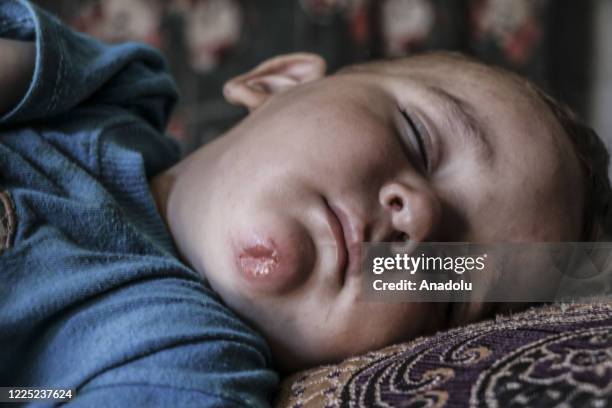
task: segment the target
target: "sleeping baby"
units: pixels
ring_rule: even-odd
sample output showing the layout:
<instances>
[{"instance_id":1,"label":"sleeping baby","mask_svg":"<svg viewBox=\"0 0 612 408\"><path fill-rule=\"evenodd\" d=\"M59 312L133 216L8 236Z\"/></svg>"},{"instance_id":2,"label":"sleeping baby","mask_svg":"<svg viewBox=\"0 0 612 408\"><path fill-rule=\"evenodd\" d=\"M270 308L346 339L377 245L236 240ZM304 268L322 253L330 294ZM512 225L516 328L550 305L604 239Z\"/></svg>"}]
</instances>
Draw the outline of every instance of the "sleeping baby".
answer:
<instances>
[{"instance_id":1,"label":"sleeping baby","mask_svg":"<svg viewBox=\"0 0 612 408\"><path fill-rule=\"evenodd\" d=\"M445 303L387 303L366 301L361 266L361 242L546 242L598 240L604 230L608 195L607 152L595 134L577 121L571 113L527 81L511 73L453 54L434 54L356 65L327 76L322 58L305 52L275 57L225 84L225 98L250 110L248 116L228 132L181 160L175 144L163 134L177 93L158 52L137 43L108 46L66 28L53 17L22 1L0 2L1 89L0 188L4 224L0 260L0 386L75 388L77 406L265 406L275 391L278 370L291 371L332 361L487 317L484 303L470 303L448 320Z\"/></svg>"}]
</instances>

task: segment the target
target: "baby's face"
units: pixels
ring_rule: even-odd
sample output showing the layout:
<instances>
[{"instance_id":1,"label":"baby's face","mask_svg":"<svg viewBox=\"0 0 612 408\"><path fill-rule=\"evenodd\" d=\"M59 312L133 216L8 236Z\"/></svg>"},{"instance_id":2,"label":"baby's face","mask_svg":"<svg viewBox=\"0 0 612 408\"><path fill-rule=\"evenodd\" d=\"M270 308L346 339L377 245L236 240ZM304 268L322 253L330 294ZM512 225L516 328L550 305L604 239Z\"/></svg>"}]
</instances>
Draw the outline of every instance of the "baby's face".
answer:
<instances>
[{"instance_id":1,"label":"baby's face","mask_svg":"<svg viewBox=\"0 0 612 408\"><path fill-rule=\"evenodd\" d=\"M359 243L366 241L438 241L505 242L578 240L582 222L580 169L569 142L544 105L510 77L480 65L437 56L377 65L342 73L288 89L271 96L236 127L180 164L175 191L169 202L169 224L182 254L195 268L204 273L229 306L266 335L281 366L292 368L328 362L484 316L488 306L478 303L455 308L454 322L449 321L447 303L366 303L359 269ZM420 143L409 121L424 139Z\"/></svg>"}]
</instances>

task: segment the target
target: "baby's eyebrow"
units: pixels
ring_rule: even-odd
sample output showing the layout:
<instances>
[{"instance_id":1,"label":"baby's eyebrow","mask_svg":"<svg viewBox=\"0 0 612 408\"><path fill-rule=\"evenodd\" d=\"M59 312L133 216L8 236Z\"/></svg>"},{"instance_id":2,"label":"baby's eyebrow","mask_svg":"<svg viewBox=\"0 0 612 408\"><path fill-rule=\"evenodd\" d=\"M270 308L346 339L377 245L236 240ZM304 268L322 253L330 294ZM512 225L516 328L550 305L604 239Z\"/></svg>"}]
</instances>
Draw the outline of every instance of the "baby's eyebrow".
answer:
<instances>
[{"instance_id":1,"label":"baby's eyebrow","mask_svg":"<svg viewBox=\"0 0 612 408\"><path fill-rule=\"evenodd\" d=\"M442 107L447 120L447 128L455 130L463 137L465 137L464 142L469 143L477 152L479 157L484 160L487 164L492 164L494 157L494 151L488 137L485 132L485 128L480 120L477 116L473 105L441 88L434 86L428 87L430 91L438 101Z\"/></svg>"}]
</instances>

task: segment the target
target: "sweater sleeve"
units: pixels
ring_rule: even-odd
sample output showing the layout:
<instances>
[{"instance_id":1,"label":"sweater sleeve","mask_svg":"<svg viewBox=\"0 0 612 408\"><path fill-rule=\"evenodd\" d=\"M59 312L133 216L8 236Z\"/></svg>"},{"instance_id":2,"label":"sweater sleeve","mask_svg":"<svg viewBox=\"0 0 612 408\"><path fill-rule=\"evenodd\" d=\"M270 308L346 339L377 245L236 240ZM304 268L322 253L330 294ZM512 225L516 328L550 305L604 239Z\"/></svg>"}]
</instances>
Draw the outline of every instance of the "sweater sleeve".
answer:
<instances>
[{"instance_id":1,"label":"sweater sleeve","mask_svg":"<svg viewBox=\"0 0 612 408\"><path fill-rule=\"evenodd\" d=\"M127 43L116 45L106 45L88 36L75 32L64 25L55 17L24 0L5 0L0 3L0 37L35 42L36 48L36 58L34 74L28 90L19 103L0 120L0 125L13 125L55 117L83 104L111 105L125 109L139 116L160 132L164 130L177 97L176 85L168 72L166 62L156 50L143 44Z\"/></svg>"}]
</instances>

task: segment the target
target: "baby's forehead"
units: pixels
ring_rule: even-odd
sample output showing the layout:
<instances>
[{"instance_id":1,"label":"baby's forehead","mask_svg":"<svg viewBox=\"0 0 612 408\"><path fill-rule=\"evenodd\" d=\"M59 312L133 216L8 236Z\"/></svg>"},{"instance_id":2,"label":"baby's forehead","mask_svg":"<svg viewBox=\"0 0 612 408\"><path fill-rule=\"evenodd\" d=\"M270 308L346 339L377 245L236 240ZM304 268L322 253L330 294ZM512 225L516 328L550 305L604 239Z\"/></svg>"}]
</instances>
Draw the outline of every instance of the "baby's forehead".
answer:
<instances>
[{"instance_id":1,"label":"baby's forehead","mask_svg":"<svg viewBox=\"0 0 612 408\"><path fill-rule=\"evenodd\" d=\"M391 80L400 86L404 83L415 83L440 89L470 100L477 109L480 104L485 111L492 101L510 113L528 120L535 116L551 128L554 133L559 133L558 123L537 87L533 83L517 74L503 68L486 64L460 54L447 52L437 52L414 56L369 62L345 67L337 74L371 74L374 78Z\"/></svg>"},{"instance_id":2,"label":"baby's forehead","mask_svg":"<svg viewBox=\"0 0 612 408\"><path fill-rule=\"evenodd\" d=\"M416 56L371 62L348 67L339 72L340 75L362 74L371 75L372 82L384 83L388 78L399 95L412 92L412 88L424 89L423 95L447 94L469 108L489 132L502 142L497 145L504 150L516 150L516 143L538 144L542 148L556 154L560 145L567 147L568 142L567 137L558 120L550 109L538 88L526 79L502 68L488 65L458 54L448 53L433 53ZM419 98L417 104L439 105L440 98Z\"/></svg>"},{"instance_id":3,"label":"baby's forehead","mask_svg":"<svg viewBox=\"0 0 612 408\"><path fill-rule=\"evenodd\" d=\"M441 70L454 67L456 71L465 72L465 70L481 66L486 69L486 66L459 54L449 53L427 53L413 56L378 60L355 64L344 67L338 71L339 74L348 73L373 73L382 75L399 76L412 74L420 72L431 72L431 70ZM459 64L461 66L459 70L456 69Z\"/></svg>"},{"instance_id":4,"label":"baby's forehead","mask_svg":"<svg viewBox=\"0 0 612 408\"><path fill-rule=\"evenodd\" d=\"M525 99L537 101L541 99L530 82L524 78L503 68L486 64L460 54L448 52L435 52L408 57L380 60L347 66L338 71L338 74L365 73L401 79L428 81L437 82L438 86L444 87L460 82L473 81L481 84L486 83L503 91L515 93Z\"/></svg>"}]
</instances>

